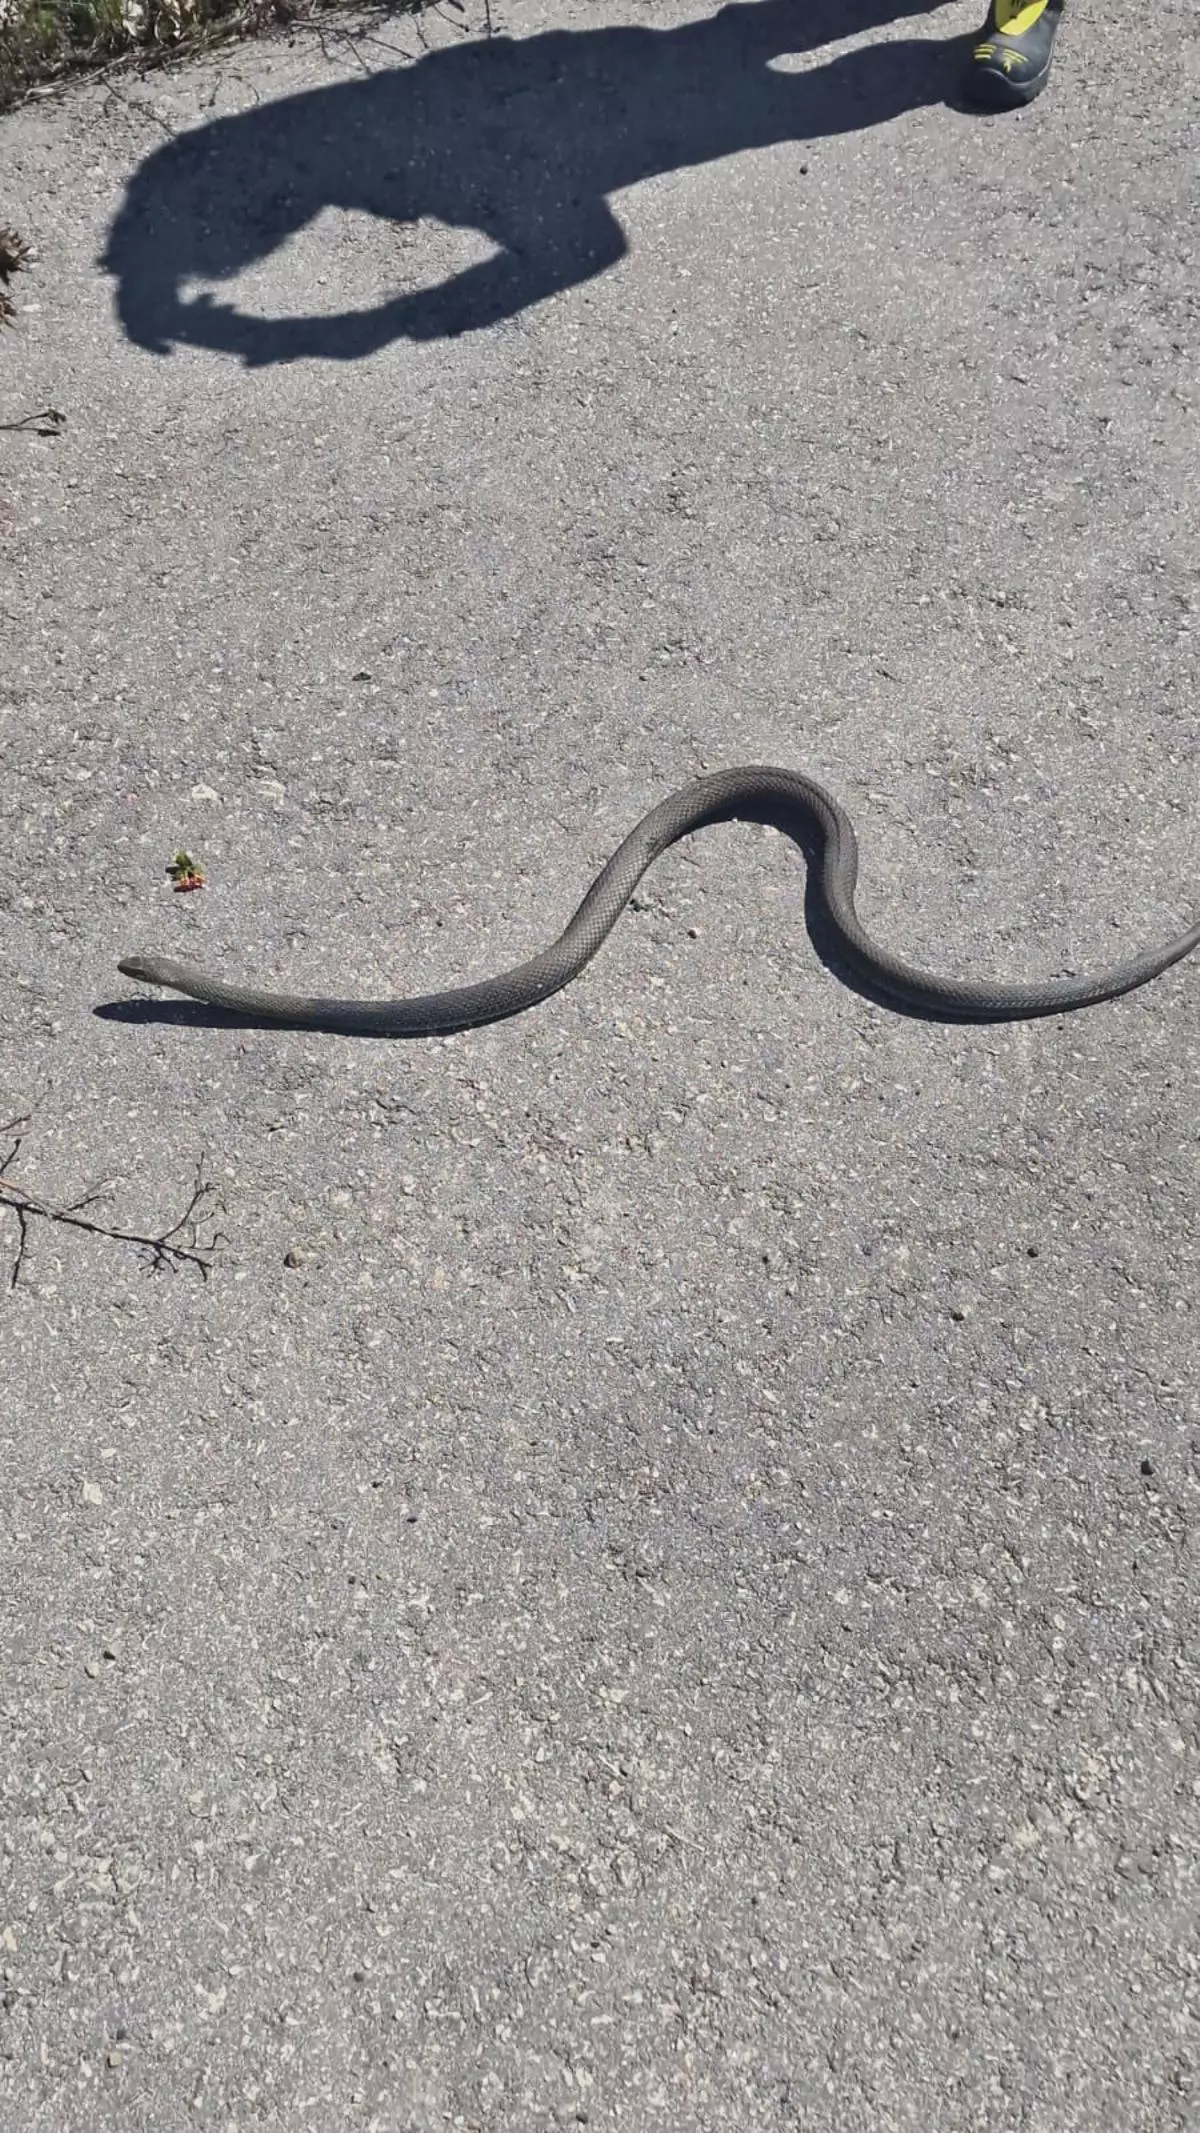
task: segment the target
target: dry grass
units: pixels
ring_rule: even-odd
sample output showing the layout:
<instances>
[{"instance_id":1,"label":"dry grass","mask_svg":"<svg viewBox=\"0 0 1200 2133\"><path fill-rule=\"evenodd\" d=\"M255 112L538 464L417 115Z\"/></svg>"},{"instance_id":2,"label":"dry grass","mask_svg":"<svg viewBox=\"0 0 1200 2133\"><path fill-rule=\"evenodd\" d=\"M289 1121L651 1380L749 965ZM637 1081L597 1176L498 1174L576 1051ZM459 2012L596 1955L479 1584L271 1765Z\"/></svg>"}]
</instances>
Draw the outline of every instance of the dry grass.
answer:
<instances>
[{"instance_id":1,"label":"dry grass","mask_svg":"<svg viewBox=\"0 0 1200 2133\"><path fill-rule=\"evenodd\" d=\"M100 69L121 61L148 64L156 58L176 57L230 38L250 36L328 11L333 0L0 0L0 114L31 93L48 89L73 74ZM418 12L426 0L400 0L393 12Z\"/></svg>"},{"instance_id":2,"label":"dry grass","mask_svg":"<svg viewBox=\"0 0 1200 2133\"><path fill-rule=\"evenodd\" d=\"M12 226L4 225L0 227L0 327L10 323L15 315L15 307L7 287L15 274L27 266L32 256L31 247Z\"/></svg>"}]
</instances>

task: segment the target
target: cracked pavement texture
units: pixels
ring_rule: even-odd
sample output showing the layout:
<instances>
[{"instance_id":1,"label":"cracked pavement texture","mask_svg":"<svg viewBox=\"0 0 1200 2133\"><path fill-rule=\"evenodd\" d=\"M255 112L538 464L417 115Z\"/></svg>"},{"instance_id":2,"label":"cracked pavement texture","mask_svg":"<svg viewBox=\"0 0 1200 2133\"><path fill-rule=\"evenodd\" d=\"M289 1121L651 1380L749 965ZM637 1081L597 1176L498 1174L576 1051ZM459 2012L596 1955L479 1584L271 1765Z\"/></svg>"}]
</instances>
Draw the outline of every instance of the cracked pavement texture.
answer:
<instances>
[{"instance_id":1,"label":"cracked pavement texture","mask_svg":"<svg viewBox=\"0 0 1200 2133\"><path fill-rule=\"evenodd\" d=\"M114 1228L162 1231L207 1165L213 1270L151 1270L136 1247L31 1216L18 1284L1 1294L0 2120L24 2133L615 2128L622 2133L1179 2133L1197 2123L1198 1718L1197 1080L1200 968L1073 1019L989 1030L904 1020L838 986L805 937L803 865L777 835L723 826L668 854L580 982L527 1018L447 1041L392 1046L233 1027L121 981L116 958L155 949L290 989L402 992L485 974L548 939L637 816L701 769L760 759L811 771L849 806L863 842L862 915L880 936L934 967L1022 975L1092 964L1175 929L1197 903L1198 23L1191 5L1069 7L1049 92L1019 118L978 118L954 94L976 8L768 0L710 17L670 0L497 0L410 18L349 19L33 102L0 121L4 211L40 249L0 352L4 419L53 403L62 436L0 435L0 1103L11 1182L59 1207L98 1186ZM208 885L176 896L163 869L184 848Z\"/></svg>"}]
</instances>

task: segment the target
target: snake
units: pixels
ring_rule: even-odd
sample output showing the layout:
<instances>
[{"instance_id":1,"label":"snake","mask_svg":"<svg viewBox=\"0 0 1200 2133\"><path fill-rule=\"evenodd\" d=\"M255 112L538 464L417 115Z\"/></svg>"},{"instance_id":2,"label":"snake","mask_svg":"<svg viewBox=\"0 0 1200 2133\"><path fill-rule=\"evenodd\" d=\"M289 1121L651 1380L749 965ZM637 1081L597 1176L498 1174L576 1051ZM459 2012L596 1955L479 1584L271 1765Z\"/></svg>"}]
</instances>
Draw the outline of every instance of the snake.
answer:
<instances>
[{"instance_id":1,"label":"snake","mask_svg":"<svg viewBox=\"0 0 1200 2133\"><path fill-rule=\"evenodd\" d=\"M261 1024L376 1037L423 1037L461 1031L523 1013L571 983L591 960L625 910L645 873L670 846L707 825L736 819L772 825L794 839L805 857L833 958L885 1005L917 1015L969 1022L1017 1021L1075 1011L1126 994L1157 977L1200 945L1200 916L1172 940L1091 975L1055 977L1023 984L940 977L914 967L874 941L857 917L858 846L853 824L841 805L814 779L785 769L756 765L720 771L692 781L647 812L603 867L559 937L538 954L495 977L435 993L398 999L327 998L258 990L224 981L163 956L130 956L118 962L120 973L143 984L163 987Z\"/></svg>"}]
</instances>

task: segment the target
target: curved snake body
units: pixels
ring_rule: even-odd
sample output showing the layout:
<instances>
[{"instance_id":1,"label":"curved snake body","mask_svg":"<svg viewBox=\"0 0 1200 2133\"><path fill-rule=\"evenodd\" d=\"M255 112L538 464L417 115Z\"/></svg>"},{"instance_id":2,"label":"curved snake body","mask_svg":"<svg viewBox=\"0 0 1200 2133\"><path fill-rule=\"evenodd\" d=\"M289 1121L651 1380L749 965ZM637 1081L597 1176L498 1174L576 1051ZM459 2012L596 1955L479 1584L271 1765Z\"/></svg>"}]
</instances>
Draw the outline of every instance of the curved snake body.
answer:
<instances>
[{"instance_id":1,"label":"curved snake body","mask_svg":"<svg viewBox=\"0 0 1200 2133\"><path fill-rule=\"evenodd\" d=\"M978 1022L1018 1020L1071 1011L1119 996L1149 982L1200 945L1200 917L1171 941L1091 976L1058 978L1019 984L941 978L916 969L872 941L857 917L854 900L858 865L857 841L849 816L820 785L799 773L754 765L703 777L657 805L633 830L601 871L558 940L528 961L489 979L447 991L397 1000L360 1000L288 995L232 985L164 957L128 957L118 964L123 974L261 1022L349 1034L410 1038L457 1031L509 1017L540 1003L575 978L599 949L654 860L679 839L708 824L734 819L768 822L794 837L818 871L817 884L835 955L871 992L907 1011Z\"/></svg>"}]
</instances>

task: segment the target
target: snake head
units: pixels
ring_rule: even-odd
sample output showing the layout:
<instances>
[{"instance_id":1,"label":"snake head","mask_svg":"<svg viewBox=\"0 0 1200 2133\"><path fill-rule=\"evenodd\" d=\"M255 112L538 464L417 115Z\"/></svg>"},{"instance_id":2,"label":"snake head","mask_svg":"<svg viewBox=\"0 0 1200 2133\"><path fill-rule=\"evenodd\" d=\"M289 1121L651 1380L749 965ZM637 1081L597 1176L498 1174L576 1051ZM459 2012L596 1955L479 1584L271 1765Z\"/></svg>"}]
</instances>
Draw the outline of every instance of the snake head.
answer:
<instances>
[{"instance_id":1,"label":"snake head","mask_svg":"<svg viewBox=\"0 0 1200 2133\"><path fill-rule=\"evenodd\" d=\"M162 959L132 956L120 960L117 966L120 973L139 982L158 985L169 985L174 982L170 973L175 967Z\"/></svg>"}]
</instances>

